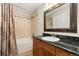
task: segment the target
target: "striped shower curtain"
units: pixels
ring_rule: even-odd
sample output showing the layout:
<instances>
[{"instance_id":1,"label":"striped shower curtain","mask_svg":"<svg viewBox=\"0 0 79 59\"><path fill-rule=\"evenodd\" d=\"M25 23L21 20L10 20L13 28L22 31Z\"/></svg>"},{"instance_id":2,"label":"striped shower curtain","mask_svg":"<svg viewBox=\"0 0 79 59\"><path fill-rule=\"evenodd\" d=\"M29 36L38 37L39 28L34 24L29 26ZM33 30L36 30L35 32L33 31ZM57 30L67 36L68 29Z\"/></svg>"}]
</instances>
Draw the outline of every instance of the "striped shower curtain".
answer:
<instances>
[{"instance_id":1,"label":"striped shower curtain","mask_svg":"<svg viewBox=\"0 0 79 59\"><path fill-rule=\"evenodd\" d=\"M15 31L14 23L13 16L13 12L12 5L7 3L3 3L5 4L1 4L1 37L0 42L1 40L0 45L0 55L3 56L13 56L17 55L17 48L16 44Z\"/></svg>"}]
</instances>

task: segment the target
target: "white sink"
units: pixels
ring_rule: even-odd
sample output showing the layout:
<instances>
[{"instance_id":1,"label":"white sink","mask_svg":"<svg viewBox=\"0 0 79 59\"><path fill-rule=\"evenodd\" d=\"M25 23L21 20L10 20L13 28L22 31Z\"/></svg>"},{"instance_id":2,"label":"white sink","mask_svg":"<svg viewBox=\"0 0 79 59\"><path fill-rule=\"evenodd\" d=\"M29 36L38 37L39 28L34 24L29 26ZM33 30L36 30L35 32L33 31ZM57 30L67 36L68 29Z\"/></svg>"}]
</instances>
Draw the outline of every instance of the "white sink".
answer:
<instances>
[{"instance_id":1,"label":"white sink","mask_svg":"<svg viewBox=\"0 0 79 59\"><path fill-rule=\"evenodd\" d=\"M44 40L52 42L56 42L60 40L59 38L50 36L45 36L47 37L42 37L42 40Z\"/></svg>"}]
</instances>

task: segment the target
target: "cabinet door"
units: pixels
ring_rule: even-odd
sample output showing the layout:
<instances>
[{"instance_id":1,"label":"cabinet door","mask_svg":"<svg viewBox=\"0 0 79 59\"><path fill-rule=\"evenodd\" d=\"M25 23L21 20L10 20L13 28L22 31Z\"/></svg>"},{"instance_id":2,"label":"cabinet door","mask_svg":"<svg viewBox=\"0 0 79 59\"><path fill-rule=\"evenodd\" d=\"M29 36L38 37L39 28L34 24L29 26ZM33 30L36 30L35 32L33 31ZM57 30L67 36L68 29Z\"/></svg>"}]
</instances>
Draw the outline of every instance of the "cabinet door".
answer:
<instances>
[{"instance_id":1,"label":"cabinet door","mask_svg":"<svg viewBox=\"0 0 79 59\"><path fill-rule=\"evenodd\" d=\"M33 55L36 56L54 56L55 54L55 47L50 45L51 44L47 44L47 43L37 39L33 39Z\"/></svg>"},{"instance_id":2,"label":"cabinet door","mask_svg":"<svg viewBox=\"0 0 79 59\"><path fill-rule=\"evenodd\" d=\"M51 53L56 51L51 51L50 48L45 47L47 46L40 45L40 55L43 56L54 56L56 55L53 53Z\"/></svg>"},{"instance_id":3,"label":"cabinet door","mask_svg":"<svg viewBox=\"0 0 79 59\"><path fill-rule=\"evenodd\" d=\"M39 55L44 56L55 56L55 47L45 42L39 40L40 53L42 53Z\"/></svg>"},{"instance_id":4,"label":"cabinet door","mask_svg":"<svg viewBox=\"0 0 79 59\"><path fill-rule=\"evenodd\" d=\"M57 48L56 46L56 56L71 56L73 54L60 48Z\"/></svg>"}]
</instances>

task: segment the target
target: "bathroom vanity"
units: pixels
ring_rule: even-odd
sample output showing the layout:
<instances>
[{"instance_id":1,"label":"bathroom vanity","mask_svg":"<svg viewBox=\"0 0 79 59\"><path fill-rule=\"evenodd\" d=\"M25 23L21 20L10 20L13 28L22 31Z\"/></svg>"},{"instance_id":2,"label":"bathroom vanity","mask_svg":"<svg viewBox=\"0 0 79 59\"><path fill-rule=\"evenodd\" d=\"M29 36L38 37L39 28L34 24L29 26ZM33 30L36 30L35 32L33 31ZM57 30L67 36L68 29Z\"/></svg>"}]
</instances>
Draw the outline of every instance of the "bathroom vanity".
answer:
<instances>
[{"instance_id":1,"label":"bathroom vanity","mask_svg":"<svg viewBox=\"0 0 79 59\"><path fill-rule=\"evenodd\" d=\"M60 41L56 42L52 42L46 41L41 39L42 36L35 36L37 37L33 37L33 55L36 56L68 56L79 55L79 53L77 49L78 49L78 45L77 47L73 42L73 44L69 43L71 44L69 44L65 42L63 42L65 41L61 39ZM74 42L78 44L78 43L74 41ZM72 39L71 43L72 41L73 41ZM66 41L67 41L67 40L66 39Z\"/></svg>"},{"instance_id":2,"label":"bathroom vanity","mask_svg":"<svg viewBox=\"0 0 79 59\"><path fill-rule=\"evenodd\" d=\"M73 33L77 33L77 4L76 3L64 4L61 3L57 4L54 6L50 8L46 11L44 13L44 29L45 33L47 31L51 32L49 31L54 32L64 32ZM68 56L79 55L79 37L73 37L60 35L56 35L56 37L60 39L60 41L53 42L51 41L55 39L49 40L51 39L50 37L47 41L46 37L45 40L41 38L44 36L34 36L33 39L33 55L36 56Z\"/></svg>"},{"instance_id":3,"label":"bathroom vanity","mask_svg":"<svg viewBox=\"0 0 79 59\"><path fill-rule=\"evenodd\" d=\"M68 56L72 55L72 53L64 50L60 48L56 47L53 45L51 45L43 41L37 39L33 39L34 46L33 44L34 48L33 49L33 55L36 56L56 56L54 55L59 56Z\"/></svg>"}]
</instances>

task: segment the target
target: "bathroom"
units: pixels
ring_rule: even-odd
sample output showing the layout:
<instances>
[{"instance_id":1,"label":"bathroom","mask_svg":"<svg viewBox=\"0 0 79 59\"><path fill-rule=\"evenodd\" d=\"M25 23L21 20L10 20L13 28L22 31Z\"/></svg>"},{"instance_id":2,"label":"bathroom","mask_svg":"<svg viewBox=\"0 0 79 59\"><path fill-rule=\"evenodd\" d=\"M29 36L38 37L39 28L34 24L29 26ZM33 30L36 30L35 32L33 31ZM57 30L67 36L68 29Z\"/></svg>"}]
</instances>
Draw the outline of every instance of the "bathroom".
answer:
<instances>
[{"instance_id":1,"label":"bathroom","mask_svg":"<svg viewBox=\"0 0 79 59\"><path fill-rule=\"evenodd\" d=\"M62 45L59 46L57 44L58 44L62 42L59 42L59 43L54 43L54 42L53 43L49 41L51 39L52 36L57 36L58 38L62 38L63 37L63 38L68 40L69 39L70 39L68 42L71 42L71 41L75 42L75 39L77 39L78 42L78 39L79 39L79 26L78 26L79 25L79 17L78 16L79 16L79 12L78 9L79 9L79 4L78 3L12 3L10 4L12 6L12 10L13 10L13 18L12 19L14 20L14 28L15 30L13 30L15 33L16 40L15 41L16 41L16 47L17 47L17 56L72 56L75 55L76 56L76 55L79 55L79 50L78 51L73 51L73 49L75 49L74 47L71 46L74 46L74 45L71 45L69 46L70 48L65 49L67 48L59 47L65 44L63 42ZM55 15L52 16L55 16L56 18L53 17L53 20L55 19L55 20L58 20L59 19L59 21L58 21L57 24L55 23L56 21L53 21L55 24L53 24L54 25L56 26L57 25L58 26L58 28L57 28L53 26L55 29L52 29L51 26L49 26L50 25L52 24L52 21L51 24L47 25L48 23L46 22L46 16L54 13L53 11L53 9L55 9L54 11L55 11ZM4 6L6 6L6 4L4 4L3 5L0 3L0 16L1 16L0 19L1 19L1 17L2 17L2 19L4 19L4 17L5 17L5 20L8 16L4 16L4 11L5 11L5 14L6 14L6 11L4 10L3 9L5 8ZM49 37L49 40L48 41L42 40L40 39L40 36L42 36L45 35L45 39L46 37ZM60 20L65 19L64 24L62 20L62 24L66 25L66 28L62 28L65 27L65 26L57 25L57 24L61 24L61 21ZM2 22L2 20L0 20L0 24L1 24L0 26L0 28L3 28L3 29L0 29L1 31L6 28L6 25L4 29L1 22ZM56 11L59 11L58 14L57 14L58 16L56 16ZM8 55L8 53L7 54L3 52L4 53L3 55ZM1 9L2 8L1 6L3 6L4 8L3 9ZM59 10L56 10L57 8L59 8ZM59 51L62 51L62 53L60 53ZM59 16L60 13L62 16ZM1 14L1 10L3 13ZM70 43L65 45L69 45ZM39 51L41 51L39 52L37 50L39 49ZM47 50L43 50L43 49L47 49ZM54 51L58 53L54 53ZM0 33L2 35L3 35L1 32ZM2 47L1 44L3 44L1 43L0 45ZM77 48L76 49L78 48L78 46L76 46ZM49 27L46 27L46 26L49 26ZM5 36L3 36L1 39ZM59 39L63 41L62 39ZM50 49L47 49L47 48L50 48ZM60 11L61 9L62 11ZM3 15L4 17L2 17ZM57 18L59 16L59 18ZM0 40L0 42L2 41ZM73 48L71 49L71 47ZM40 48L42 48L41 50ZM0 49L1 51L2 49ZM51 50L53 50L52 52ZM68 20L68 21L65 20ZM62 7L62 6L64 6ZM68 7L66 8L66 7ZM59 13L59 12L61 12ZM47 13L49 13L47 14ZM64 13L66 13L64 14ZM71 14L71 13L73 13ZM74 16L72 17L72 16ZM58 22L60 22L58 23ZM67 23L67 22L69 22ZM69 28L69 27L71 27ZM70 41L70 40L72 40ZM41 44L43 44L41 45ZM75 44L75 45L77 45ZM6 50L4 49L4 50ZM0 51L0 52L2 52ZM40 52L42 52L40 53ZM9 7L10 7L10 6ZM63 9L62 9L63 8ZM8 9L7 9L8 10ZM2 10L3 10L3 11ZM55 10L56 10L56 11ZM64 12L63 11L64 11ZM8 13L9 14L9 13ZM60 18L60 19L59 18ZM48 20L47 20L48 21ZM46 22L46 23L45 22ZM74 25L73 24L74 24ZM60 27L60 28L59 27ZM59 29L58 28L59 28ZM7 30L8 31L8 30ZM10 34L9 34L10 35ZM53 40L53 39L52 39ZM44 42L43 42L44 41ZM39 44L38 44L39 43ZM43 46L44 45L44 46ZM44 47L45 46L45 47ZM51 47L51 48L50 48ZM46 52L47 51L47 52ZM57 52L58 51L58 52ZM1 54L0 54L1 55ZM11 55L12 55L12 54Z\"/></svg>"}]
</instances>

